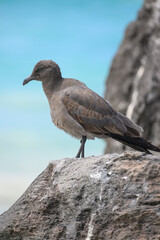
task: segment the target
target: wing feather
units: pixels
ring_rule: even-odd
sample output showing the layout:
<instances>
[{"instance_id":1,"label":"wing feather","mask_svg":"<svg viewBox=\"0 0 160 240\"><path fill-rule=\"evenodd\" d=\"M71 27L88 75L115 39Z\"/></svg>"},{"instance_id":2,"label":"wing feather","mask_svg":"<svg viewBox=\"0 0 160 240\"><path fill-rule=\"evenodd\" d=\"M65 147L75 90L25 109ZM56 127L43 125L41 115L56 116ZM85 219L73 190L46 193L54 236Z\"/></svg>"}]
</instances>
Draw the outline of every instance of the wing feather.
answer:
<instances>
[{"instance_id":1,"label":"wing feather","mask_svg":"<svg viewBox=\"0 0 160 240\"><path fill-rule=\"evenodd\" d=\"M97 94L86 87L84 88L77 88L72 91L68 91L63 98L62 101L70 115L88 132L93 133L98 136L99 135L107 135L107 133L110 133L124 135L128 133L134 136L140 136L140 128L130 120L121 114L118 113L110 104L110 103L105 100Z\"/></svg>"}]
</instances>

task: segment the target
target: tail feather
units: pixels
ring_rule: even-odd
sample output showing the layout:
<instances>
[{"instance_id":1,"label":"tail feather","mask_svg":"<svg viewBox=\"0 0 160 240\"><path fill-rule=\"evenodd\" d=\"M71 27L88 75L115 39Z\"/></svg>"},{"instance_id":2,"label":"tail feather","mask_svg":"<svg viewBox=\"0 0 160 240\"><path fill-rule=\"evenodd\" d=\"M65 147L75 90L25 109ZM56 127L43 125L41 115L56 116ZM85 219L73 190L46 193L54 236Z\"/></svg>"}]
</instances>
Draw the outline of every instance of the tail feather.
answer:
<instances>
[{"instance_id":1,"label":"tail feather","mask_svg":"<svg viewBox=\"0 0 160 240\"><path fill-rule=\"evenodd\" d=\"M116 134L112 134L111 132L110 137L132 148L139 151L148 153L149 154L153 154L147 150L157 151L155 152L160 152L160 148L157 147L152 144L144 139L145 138L140 137L136 137L126 136L125 135L123 136Z\"/></svg>"}]
</instances>

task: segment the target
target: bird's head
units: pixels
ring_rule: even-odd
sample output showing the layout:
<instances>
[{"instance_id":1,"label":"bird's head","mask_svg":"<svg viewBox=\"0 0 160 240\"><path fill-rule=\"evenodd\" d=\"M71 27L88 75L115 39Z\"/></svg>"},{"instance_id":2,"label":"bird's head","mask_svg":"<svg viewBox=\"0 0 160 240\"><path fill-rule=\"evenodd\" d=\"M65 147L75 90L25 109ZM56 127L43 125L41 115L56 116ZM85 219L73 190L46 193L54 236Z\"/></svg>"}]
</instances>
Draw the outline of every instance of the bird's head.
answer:
<instances>
[{"instance_id":1,"label":"bird's head","mask_svg":"<svg viewBox=\"0 0 160 240\"><path fill-rule=\"evenodd\" d=\"M33 80L41 81L42 82L46 82L51 81L58 80L62 78L61 75L60 69L58 65L54 62L51 60L40 60L35 66L32 72L32 74L23 81L23 85L25 85L29 82Z\"/></svg>"}]
</instances>

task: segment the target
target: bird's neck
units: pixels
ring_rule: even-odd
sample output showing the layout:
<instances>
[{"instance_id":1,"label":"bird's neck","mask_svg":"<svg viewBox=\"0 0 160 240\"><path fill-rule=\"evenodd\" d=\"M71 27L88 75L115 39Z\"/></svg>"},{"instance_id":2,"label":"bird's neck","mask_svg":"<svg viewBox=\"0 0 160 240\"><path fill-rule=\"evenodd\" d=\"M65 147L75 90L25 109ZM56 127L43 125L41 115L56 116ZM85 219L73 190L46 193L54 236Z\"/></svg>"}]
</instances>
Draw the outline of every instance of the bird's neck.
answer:
<instances>
[{"instance_id":1,"label":"bird's neck","mask_svg":"<svg viewBox=\"0 0 160 240\"><path fill-rule=\"evenodd\" d=\"M48 100L50 100L52 96L54 91L56 91L57 88L61 85L62 79L61 77L60 79L59 79L56 81L48 81L50 80L42 82L42 86L46 96L47 96Z\"/></svg>"}]
</instances>

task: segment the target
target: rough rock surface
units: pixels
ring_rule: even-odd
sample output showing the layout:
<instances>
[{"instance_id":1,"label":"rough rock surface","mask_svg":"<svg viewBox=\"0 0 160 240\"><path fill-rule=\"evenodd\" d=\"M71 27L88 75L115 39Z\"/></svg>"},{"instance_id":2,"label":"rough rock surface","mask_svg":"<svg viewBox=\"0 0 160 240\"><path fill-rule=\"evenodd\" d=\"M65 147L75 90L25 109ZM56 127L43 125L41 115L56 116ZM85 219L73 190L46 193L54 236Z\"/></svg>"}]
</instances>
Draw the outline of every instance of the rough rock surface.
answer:
<instances>
[{"instance_id":1,"label":"rough rock surface","mask_svg":"<svg viewBox=\"0 0 160 240\"><path fill-rule=\"evenodd\" d=\"M109 76L106 83L107 87L105 96L117 110L125 114L139 125L144 128L144 138L151 141L156 145L160 145L160 0L146 0L140 12L136 21L131 23L128 27L121 45L114 59L111 67ZM121 152L126 148L121 144L112 140L107 140L107 145L106 152Z\"/></svg>"},{"instance_id":2,"label":"rough rock surface","mask_svg":"<svg viewBox=\"0 0 160 240\"><path fill-rule=\"evenodd\" d=\"M65 159L54 161L43 171L14 205L10 209L0 216L0 240L28 240L32 239L37 240L47 239L56 240L111 240L121 240L142 239L140 240L160 239L160 158L142 153L129 151L122 154L110 154L98 157L92 157L81 159Z\"/></svg>"}]
</instances>

